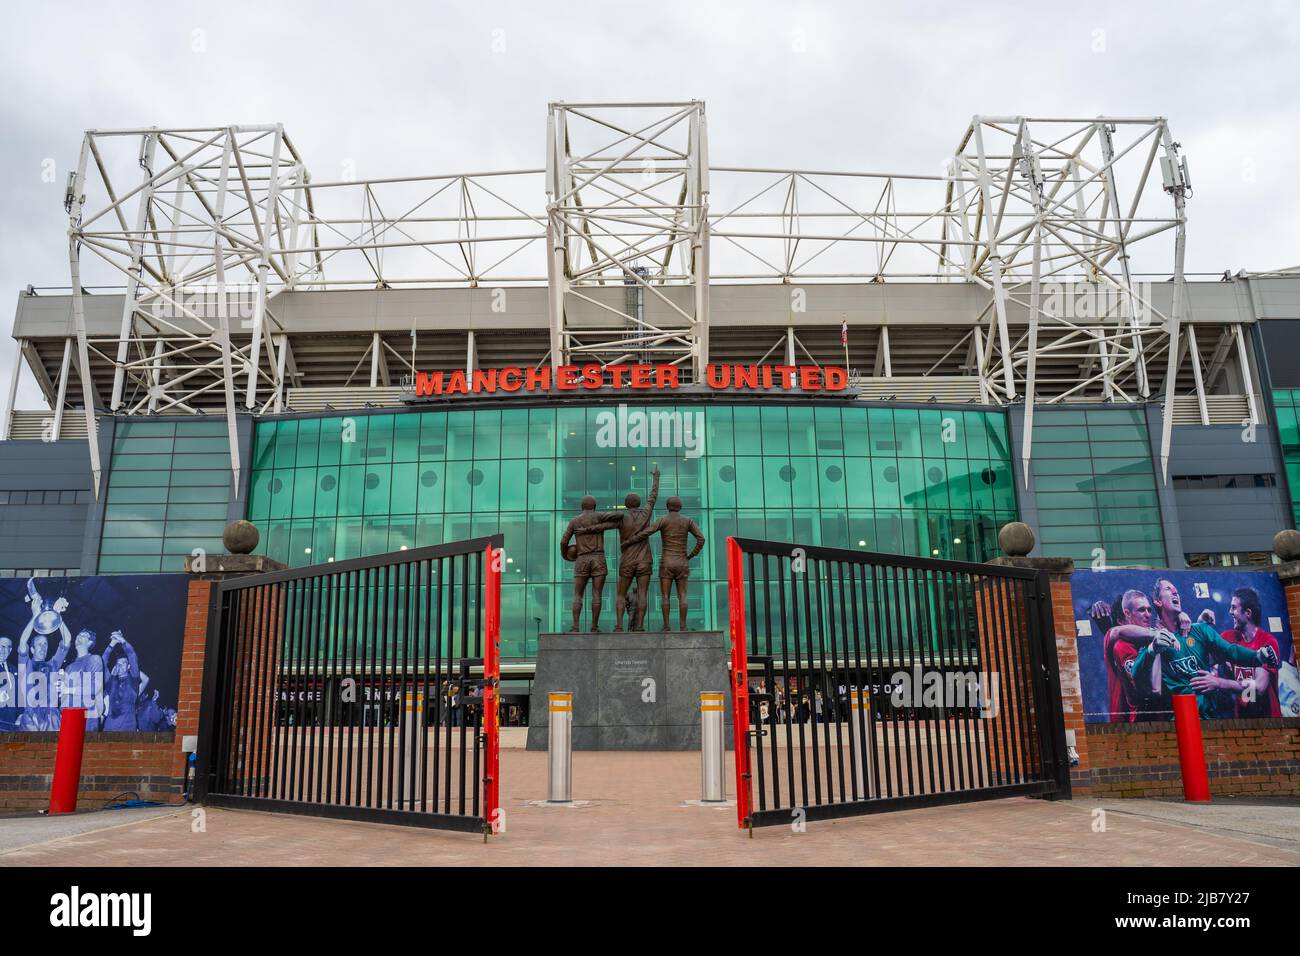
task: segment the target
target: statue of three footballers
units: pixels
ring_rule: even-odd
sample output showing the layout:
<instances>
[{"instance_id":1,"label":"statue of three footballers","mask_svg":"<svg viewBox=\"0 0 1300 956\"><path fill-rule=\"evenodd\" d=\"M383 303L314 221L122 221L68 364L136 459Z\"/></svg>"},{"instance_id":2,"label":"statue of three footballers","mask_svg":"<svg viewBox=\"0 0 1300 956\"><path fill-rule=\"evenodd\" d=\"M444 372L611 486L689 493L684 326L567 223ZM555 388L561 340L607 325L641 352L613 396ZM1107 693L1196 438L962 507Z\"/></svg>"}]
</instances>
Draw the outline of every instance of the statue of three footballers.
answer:
<instances>
[{"instance_id":1,"label":"statue of three footballers","mask_svg":"<svg viewBox=\"0 0 1300 956\"><path fill-rule=\"evenodd\" d=\"M575 563L572 632L579 631L583 598L589 583L592 590L592 631L599 631L603 589L608 572L604 554L603 537L605 531L617 529L620 533L621 549L618 572L615 631L622 631L632 583L636 582L629 624L629 630L643 630L648 603L648 586L653 564L648 539L655 533L661 534L660 587L664 631L669 630L669 600L675 584L679 610L679 630L686 630L689 561L700 553L705 543L704 536L694 521L680 514L682 503L675 495L667 501L668 515L651 524L650 520L658 493L660 473L656 466L648 501L643 508L639 494L628 493L623 511L597 512L595 498L589 495L581 500L582 513L570 522L561 538L560 547L563 558ZM688 536L696 538L695 547L687 554L686 547Z\"/></svg>"}]
</instances>

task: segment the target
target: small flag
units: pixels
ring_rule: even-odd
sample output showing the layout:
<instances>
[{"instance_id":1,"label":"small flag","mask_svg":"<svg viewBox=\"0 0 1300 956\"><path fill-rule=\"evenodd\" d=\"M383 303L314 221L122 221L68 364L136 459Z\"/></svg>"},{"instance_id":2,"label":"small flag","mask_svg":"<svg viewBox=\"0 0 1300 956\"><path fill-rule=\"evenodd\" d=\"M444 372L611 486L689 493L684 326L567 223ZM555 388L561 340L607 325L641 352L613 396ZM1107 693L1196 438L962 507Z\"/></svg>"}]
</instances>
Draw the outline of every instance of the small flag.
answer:
<instances>
[{"instance_id":1,"label":"small flag","mask_svg":"<svg viewBox=\"0 0 1300 956\"><path fill-rule=\"evenodd\" d=\"M842 319L841 334L841 344L847 347L848 326L846 318Z\"/></svg>"}]
</instances>

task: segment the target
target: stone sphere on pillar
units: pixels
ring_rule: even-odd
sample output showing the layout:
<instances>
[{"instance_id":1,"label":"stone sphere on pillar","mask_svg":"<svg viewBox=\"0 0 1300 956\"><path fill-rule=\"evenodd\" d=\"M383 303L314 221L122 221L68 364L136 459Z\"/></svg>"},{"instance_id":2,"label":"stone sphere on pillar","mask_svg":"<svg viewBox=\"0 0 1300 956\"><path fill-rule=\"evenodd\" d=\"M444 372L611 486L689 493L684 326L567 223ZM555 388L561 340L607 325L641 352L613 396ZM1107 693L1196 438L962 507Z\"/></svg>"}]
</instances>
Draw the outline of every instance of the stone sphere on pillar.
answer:
<instances>
[{"instance_id":1,"label":"stone sphere on pillar","mask_svg":"<svg viewBox=\"0 0 1300 956\"><path fill-rule=\"evenodd\" d=\"M1006 524L998 532L998 545L1007 557L1024 557L1034 548L1036 539L1033 530L1026 523L1016 521Z\"/></svg>"},{"instance_id":2,"label":"stone sphere on pillar","mask_svg":"<svg viewBox=\"0 0 1300 956\"><path fill-rule=\"evenodd\" d=\"M1292 529L1287 529L1278 532L1273 538L1273 548L1278 557L1285 561L1291 561L1300 559L1300 531Z\"/></svg>"},{"instance_id":3,"label":"stone sphere on pillar","mask_svg":"<svg viewBox=\"0 0 1300 956\"><path fill-rule=\"evenodd\" d=\"M243 519L239 519L227 525L222 536L223 544L230 553L235 555L246 554L251 554L258 544L260 539L260 534L256 526L251 522Z\"/></svg>"}]
</instances>

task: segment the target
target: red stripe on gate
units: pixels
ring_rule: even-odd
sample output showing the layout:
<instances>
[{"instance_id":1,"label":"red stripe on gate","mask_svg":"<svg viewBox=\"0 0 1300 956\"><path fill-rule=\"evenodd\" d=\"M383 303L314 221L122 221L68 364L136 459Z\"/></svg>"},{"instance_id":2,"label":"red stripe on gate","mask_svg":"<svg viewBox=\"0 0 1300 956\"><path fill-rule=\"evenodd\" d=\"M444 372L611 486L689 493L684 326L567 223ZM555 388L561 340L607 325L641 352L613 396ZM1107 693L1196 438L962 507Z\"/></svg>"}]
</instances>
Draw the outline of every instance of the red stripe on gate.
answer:
<instances>
[{"instance_id":1,"label":"red stripe on gate","mask_svg":"<svg viewBox=\"0 0 1300 956\"><path fill-rule=\"evenodd\" d=\"M738 825L741 829L747 826L751 812L751 800L748 741L749 723L749 704L747 674L747 653L745 629L743 576L741 549L735 538L727 537L727 562L729 617L731 649L731 689L733 720L733 743L735 760Z\"/></svg>"},{"instance_id":2,"label":"red stripe on gate","mask_svg":"<svg viewBox=\"0 0 1300 956\"><path fill-rule=\"evenodd\" d=\"M485 737L484 816L489 832L495 832L498 825L500 768L499 724L500 624L501 600L501 564L503 549L496 549L489 543L485 553L485 576L484 721Z\"/></svg>"}]
</instances>

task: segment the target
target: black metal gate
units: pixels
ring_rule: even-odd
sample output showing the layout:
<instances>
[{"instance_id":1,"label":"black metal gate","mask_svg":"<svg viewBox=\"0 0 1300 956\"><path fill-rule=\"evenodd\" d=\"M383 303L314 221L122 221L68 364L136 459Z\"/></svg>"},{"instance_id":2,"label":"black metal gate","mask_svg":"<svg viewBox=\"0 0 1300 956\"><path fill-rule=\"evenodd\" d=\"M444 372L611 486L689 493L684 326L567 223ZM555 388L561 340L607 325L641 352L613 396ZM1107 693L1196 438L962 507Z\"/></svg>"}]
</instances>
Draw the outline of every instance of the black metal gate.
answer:
<instances>
[{"instance_id":1,"label":"black metal gate","mask_svg":"<svg viewBox=\"0 0 1300 956\"><path fill-rule=\"evenodd\" d=\"M196 788L197 799L206 805L287 812L488 833L496 820L498 785L497 713L501 534L472 540L221 581L206 656Z\"/></svg>"},{"instance_id":2,"label":"black metal gate","mask_svg":"<svg viewBox=\"0 0 1300 956\"><path fill-rule=\"evenodd\" d=\"M1069 769L1047 574L1035 570L735 538L728 542L738 813L741 827L766 826L897 809L1022 795L1069 797Z\"/></svg>"}]
</instances>

